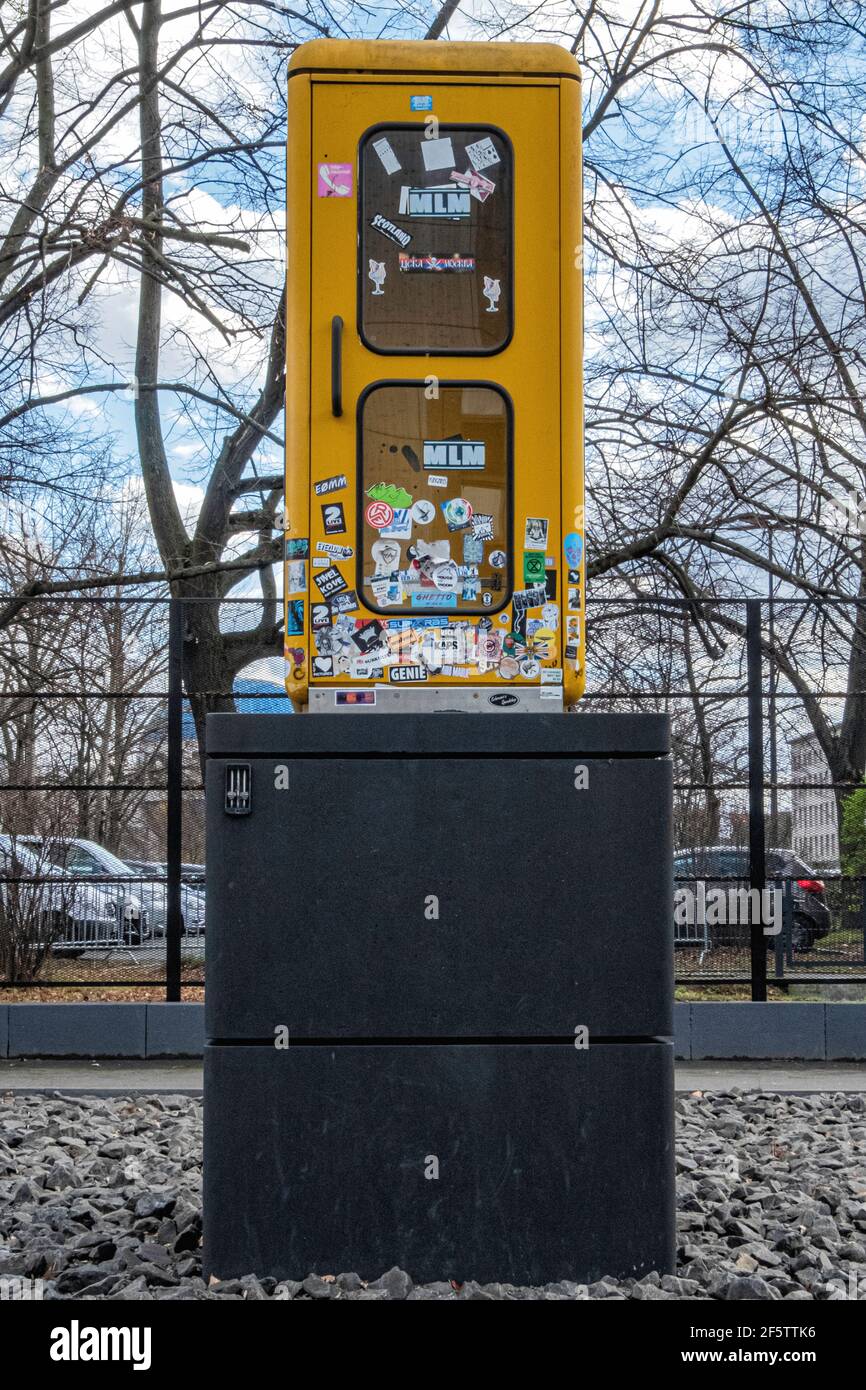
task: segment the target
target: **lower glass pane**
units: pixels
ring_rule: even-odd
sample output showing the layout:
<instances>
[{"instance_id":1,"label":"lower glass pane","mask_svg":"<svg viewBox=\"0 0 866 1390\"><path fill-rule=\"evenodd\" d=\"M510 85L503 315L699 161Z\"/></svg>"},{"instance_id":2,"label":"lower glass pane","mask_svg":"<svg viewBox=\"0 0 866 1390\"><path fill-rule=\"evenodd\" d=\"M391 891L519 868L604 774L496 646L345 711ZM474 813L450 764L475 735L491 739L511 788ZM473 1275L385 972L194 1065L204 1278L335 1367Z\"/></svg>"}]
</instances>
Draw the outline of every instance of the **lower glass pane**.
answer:
<instances>
[{"instance_id":1,"label":"lower glass pane","mask_svg":"<svg viewBox=\"0 0 866 1390\"><path fill-rule=\"evenodd\" d=\"M392 383L373 387L363 396L359 414L359 501L358 580L364 603L372 610L437 614L447 610L489 614L504 606L511 594L510 512L511 508L511 407L503 390L486 384Z\"/></svg>"}]
</instances>

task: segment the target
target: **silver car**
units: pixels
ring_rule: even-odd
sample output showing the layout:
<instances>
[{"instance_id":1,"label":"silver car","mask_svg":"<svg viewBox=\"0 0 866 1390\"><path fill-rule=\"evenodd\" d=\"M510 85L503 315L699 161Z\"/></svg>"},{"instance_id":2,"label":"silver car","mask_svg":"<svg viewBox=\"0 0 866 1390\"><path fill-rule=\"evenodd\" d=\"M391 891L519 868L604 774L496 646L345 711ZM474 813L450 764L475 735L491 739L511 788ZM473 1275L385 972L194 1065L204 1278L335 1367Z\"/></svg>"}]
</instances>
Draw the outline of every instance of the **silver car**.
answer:
<instances>
[{"instance_id":1,"label":"silver car","mask_svg":"<svg viewBox=\"0 0 866 1390\"><path fill-rule=\"evenodd\" d=\"M111 885L93 884L85 886L64 882L66 875L49 854L49 842L34 842L31 837L20 837L3 834L0 838L0 900L4 929L25 938L30 949L44 947L56 956L78 956L87 950L102 950L140 945L148 935L147 917L138 898L130 893L117 894Z\"/></svg>"},{"instance_id":2,"label":"silver car","mask_svg":"<svg viewBox=\"0 0 866 1390\"><path fill-rule=\"evenodd\" d=\"M123 880L135 880L134 891L146 912L150 930L155 935L165 935L167 919L167 893L163 882L147 882L147 877L153 877L149 870L130 865L96 842L84 839L59 839L51 842L49 847L53 861L71 875L84 877L109 876L122 884ZM182 930L188 935L202 935L205 927L205 901L203 893L183 885L181 891Z\"/></svg>"}]
</instances>

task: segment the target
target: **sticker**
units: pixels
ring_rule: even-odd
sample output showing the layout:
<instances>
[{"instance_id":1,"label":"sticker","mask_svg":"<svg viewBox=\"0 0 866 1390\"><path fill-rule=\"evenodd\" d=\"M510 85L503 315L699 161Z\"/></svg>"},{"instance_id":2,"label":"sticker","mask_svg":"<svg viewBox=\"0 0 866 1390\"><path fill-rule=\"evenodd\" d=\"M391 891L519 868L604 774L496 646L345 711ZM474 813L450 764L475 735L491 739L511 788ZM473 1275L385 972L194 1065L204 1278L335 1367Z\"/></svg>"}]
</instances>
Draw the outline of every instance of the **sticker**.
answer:
<instances>
[{"instance_id":1,"label":"sticker","mask_svg":"<svg viewBox=\"0 0 866 1390\"><path fill-rule=\"evenodd\" d=\"M541 672L541 685L561 685L563 680L563 672L561 668L544 668Z\"/></svg>"},{"instance_id":2,"label":"sticker","mask_svg":"<svg viewBox=\"0 0 866 1390\"><path fill-rule=\"evenodd\" d=\"M330 606L326 603L313 603L311 606L311 626L314 631L329 627L331 623L331 611Z\"/></svg>"},{"instance_id":3,"label":"sticker","mask_svg":"<svg viewBox=\"0 0 866 1390\"><path fill-rule=\"evenodd\" d=\"M335 692L335 706L348 706L361 705L376 706L376 692L372 690L358 691L340 691Z\"/></svg>"},{"instance_id":4,"label":"sticker","mask_svg":"<svg viewBox=\"0 0 866 1390\"><path fill-rule=\"evenodd\" d=\"M457 589L459 581L459 575L456 563L452 560L448 560L434 567L432 576L434 585L438 591L450 593Z\"/></svg>"},{"instance_id":5,"label":"sticker","mask_svg":"<svg viewBox=\"0 0 866 1390\"><path fill-rule=\"evenodd\" d=\"M507 557L504 551L500 550L495 550L490 554L489 561L492 568L497 569L501 569L505 567L507 563Z\"/></svg>"},{"instance_id":6,"label":"sticker","mask_svg":"<svg viewBox=\"0 0 866 1390\"><path fill-rule=\"evenodd\" d=\"M384 136L372 142L372 147L376 153L386 173L390 175L400 171L401 165L391 145Z\"/></svg>"},{"instance_id":7,"label":"sticker","mask_svg":"<svg viewBox=\"0 0 866 1390\"><path fill-rule=\"evenodd\" d=\"M320 496L344 489L348 486L346 474L338 474L322 480L314 484L314 491L316 495Z\"/></svg>"},{"instance_id":8,"label":"sticker","mask_svg":"<svg viewBox=\"0 0 866 1390\"><path fill-rule=\"evenodd\" d=\"M544 552L534 551L523 551L523 578L525 583L530 584L536 583L545 579L546 572Z\"/></svg>"},{"instance_id":9,"label":"sticker","mask_svg":"<svg viewBox=\"0 0 866 1390\"><path fill-rule=\"evenodd\" d=\"M401 187L398 209L399 216L413 219L422 219L464 221L471 218L471 199L468 189L461 188L449 183L427 187L414 187L405 185Z\"/></svg>"},{"instance_id":10,"label":"sticker","mask_svg":"<svg viewBox=\"0 0 866 1390\"><path fill-rule=\"evenodd\" d=\"M498 303L501 296L501 281L497 278L492 278L485 275L483 278L483 286L482 293L488 300L488 307L486 312L490 313L494 313L498 312Z\"/></svg>"},{"instance_id":11,"label":"sticker","mask_svg":"<svg viewBox=\"0 0 866 1390\"><path fill-rule=\"evenodd\" d=\"M439 488L447 488L449 484L449 479L444 476L430 474L426 480L429 486Z\"/></svg>"},{"instance_id":12,"label":"sticker","mask_svg":"<svg viewBox=\"0 0 866 1390\"><path fill-rule=\"evenodd\" d=\"M330 562L330 558L318 557L313 559L312 564L313 568L326 568Z\"/></svg>"},{"instance_id":13,"label":"sticker","mask_svg":"<svg viewBox=\"0 0 866 1390\"><path fill-rule=\"evenodd\" d=\"M399 570L401 562L401 545L393 539L384 540L380 539L371 545L371 555L375 564L375 576L389 577Z\"/></svg>"},{"instance_id":14,"label":"sticker","mask_svg":"<svg viewBox=\"0 0 866 1390\"><path fill-rule=\"evenodd\" d=\"M474 256L464 256L454 253L448 258L432 254L422 255L413 255L403 252L399 252L399 271L404 272L441 272L474 273L476 264ZM385 280L385 267L381 265L381 280ZM374 278L372 268L375 263L371 261L370 279Z\"/></svg>"},{"instance_id":15,"label":"sticker","mask_svg":"<svg viewBox=\"0 0 866 1390\"><path fill-rule=\"evenodd\" d=\"M356 610L359 607L356 590L347 590L344 592L337 593L333 599L331 605L333 613L336 615Z\"/></svg>"},{"instance_id":16,"label":"sticker","mask_svg":"<svg viewBox=\"0 0 866 1390\"><path fill-rule=\"evenodd\" d=\"M457 608L457 594L427 590L422 593L413 593L411 597L411 607L416 608Z\"/></svg>"},{"instance_id":17,"label":"sticker","mask_svg":"<svg viewBox=\"0 0 866 1390\"><path fill-rule=\"evenodd\" d=\"M467 188L471 196L483 204L495 190L496 185L487 177L471 169L463 173L455 170L450 175L451 180Z\"/></svg>"},{"instance_id":18,"label":"sticker","mask_svg":"<svg viewBox=\"0 0 866 1390\"><path fill-rule=\"evenodd\" d=\"M579 588L574 588L570 587L568 590L568 607L569 611L579 611L581 604L581 592Z\"/></svg>"},{"instance_id":19,"label":"sticker","mask_svg":"<svg viewBox=\"0 0 866 1390\"><path fill-rule=\"evenodd\" d=\"M414 504L411 508L411 513L413 521L419 525L428 525L435 517L435 507L433 503L426 499L421 499ZM444 483L447 485L447 478Z\"/></svg>"},{"instance_id":20,"label":"sticker","mask_svg":"<svg viewBox=\"0 0 866 1390\"><path fill-rule=\"evenodd\" d=\"M568 582L571 584L580 584L582 579L580 568L568 569Z\"/></svg>"},{"instance_id":21,"label":"sticker","mask_svg":"<svg viewBox=\"0 0 866 1390\"><path fill-rule=\"evenodd\" d=\"M378 620L374 619L364 624L352 634L352 641L363 655L367 655L380 645L385 635L385 631L382 625Z\"/></svg>"},{"instance_id":22,"label":"sticker","mask_svg":"<svg viewBox=\"0 0 866 1390\"><path fill-rule=\"evenodd\" d=\"M453 497L440 504L449 530L463 530L469 526L472 514L472 508L467 499L460 497Z\"/></svg>"},{"instance_id":23,"label":"sticker","mask_svg":"<svg viewBox=\"0 0 866 1390\"><path fill-rule=\"evenodd\" d=\"M510 623L510 614L506 611L499 615L499 619L500 624L507 625Z\"/></svg>"},{"instance_id":24,"label":"sticker","mask_svg":"<svg viewBox=\"0 0 866 1390\"><path fill-rule=\"evenodd\" d=\"M389 680L393 683L402 683L427 680L427 668L421 664L415 665L399 664L389 667Z\"/></svg>"},{"instance_id":25,"label":"sticker","mask_svg":"<svg viewBox=\"0 0 866 1390\"><path fill-rule=\"evenodd\" d=\"M483 541L472 534L468 533L463 535L463 559L465 564L472 565L479 565L483 563L483 554L484 548Z\"/></svg>"},{"instance_id":26,"label":"sticker","mask_svg":"<svg viewBox=\"0 0 866 1390\"><path fill-rule=\"evenodd\" d=\"M490 137L484 137L478 141L466 146L466 154L475 169L480 170L500 162L500 157L493 142Z\"/></svg>"},{"instance_id":27,"label":"sticker","mask_svg":"<svg viewBox=\"0 0 866 1390\"><path fill-rule=\"evenodd\" d=\"M541 615L542 619L546 626L554 632L558 629L559 613L558 605L551 603L547 603L542 606Z\"/></svg>"},{"instance_id":28,"label":"sticker","mask_svg":"<svg viewBox=\"0 0 866 1390\"><path fill-rule=\"evenodd\" d=\"M436 139L421 139L421 150L425 171L430 172L441 169L453 169L455 162L454 153L451 138L446 136Z\"/></svg>"},{"instance_id":29,"label":"sticker","mask_svg":"<svg viewBox=\"0 0 866 1390\"><path fill-rule=\"evenodd\" d=\"M472 535L479 540L493 540L493 516L489 514L478 513L474 513L471 519Z\"/></svg>"},{"instance_id":30,"label":"sticker","mask_svg":"<svg viewBox=\"0 0 866 1390\"><path fill-rule=\"evenodd\" d=\"M425 469L481 470L485 468L485 459L486 447L484 441L474 440L425 440L423 444L423 465Z\"/></svg>"},{"instance_id":31,"label":"sticker","mask_svg":"<svg viewBox=\"0 0 866 1390\"><path fill-rule=\"evenodd\" d=\"M523 677L527 679L535 679L540 675L541 667L540 662L533 657L525 657L520 664L520 671Z\"/></svg>"},{"instance_id":32,"label":"sticker","mask_svg":"<svg viewBox=\"0 0 866 1390\"><path fill-rule=\"evenodd\" d=\"M313 676L319 676L330 677L333 673L333 658L330 656L313 656L312 670Z\"/></svg>"},{"instance_id":33,"label":"sticker","mask_svg":"<svg viewBox=\"0 0 866 1390\"><path fill-rule=\"evenodd\" d=\"M575 531L566 535L564 542L564 549L567 565L572 568L576 568L580 565L583 549L583 540L581 535Z\"/></svg>"},{"instance_id":34,"label":"sticker","mask_svg":"<svg viewBox=\"0 0 866 1390\"><path fill-rule=\"evenodd\" d=\"M574 661L577 659L578 651L577 646L573 644L566 646L564 654L566 659Z\"/></svg>"},{"instance_id":35,"label":"sticker","mask_svg":"<svg viewBox=\"0 0 866 1390\"><path fill-rule=\"evenodd\" d=\"M450 559L450 540L444 539L428 542L419 538L416 547L419 560L428 558L437 563Z\"/></svg>"},{"instance_id":36,"label":"sticker","mask_svg":"<svg viewBox=\"0 0 866 1390\"><path fill-rule=\"evenodd\" d=\"M547 547L548 523L547 519L530 517L525 519L525 533L524 546L529 550L541 547Z\"/></svg>"},{"instance_id":37,"label":"sticker","mask_svg":"<svg viewBox=\"0 0 866 1390\"><path fill-rule=\"evenodd\" d=\"M334 559L338 559L343 560L351 558L354 554L353 547L330 542L316 542L316 550ZM328 560L313 560L313 567L327 565Z\"/></svg>"},{"instance_id":38,"label":"sticker","mask_svg":"<svg viewBox=\"0 0 866 1390\"><path fill-rule=\"evenodd\" d=\"M304 601L300 599L288 600L286 607L286 634L291 635L302 635L304 631Z\"/></svg>"},{"instance_id":39,"label":"sticker","mask_svg":"<svg viewBox=\"0 0 866 1390\"><path fill-rule=\"evenodd\" d=\"M478 597L478 582L476 578L464 581L461 593L462 600L469 602L476 602Z\"/></svg>"},{"instance_id":40,"label":"sticker","mask_svg":"<svg viewBox=\"0 0 866 1390\"><path fill-rule=\"evenodd\" d=\"M321 504L323 527L326 534L337 534L346 532L343 504L338 503Z\"/></svg>"},{"instance_id":41,"label":"sticker","mask_svg":"<svg viewBox=\"0 0 866 1390\"><path fill-rule=\"evenodd\" d=\"M407 490L394 484L379 483L373 485L367 491L365 495L374 500L387 503L393 509L410 507L413 501L412 496Z\"/></svg>"},{"instance_id":42,"label":"sticker","mask_svg":"<svg viewBox=\"0 0 866 1390\"><path fill-rule=\"evenodd\" d=\"M387 275L387 270L384 262L369 259L369 264L368 277L374 285L373 295L377 296L385 294L383 288Z\"/></svg>"},{"instance_id":43,"label":"sticker","mask_svg":"<svg viewBox=\"0 0 866 1390\"><path fill-rule=\"evenodd\" d=\"M342 575L336 567L331 566L313 578L323 598L329 598L346 590L348 586Z\"/></svg>"},{"instance_id":44,"label":"sticker","mask_svg":"<svg viewBox=\"0 0 866 1390\"><path fill-rule=\"evenodd\" d=\"M566 619L566 640L568 644L580 644L580 617L570 617Z\"/></svg>"},{"instance_id":45,"label":"sticker","mask_svg":"<svg viewBox=\"0 0 866 1390\"><path fill-rule=\"evenodd\" d=\"M318 167L318 197L347 197L351 195L353 190L353 166L348 163L321 163Z\"/></svg>"},{"instance_id":46,"label":"sticker","mask_svg":"<svg viewBox=\"0 0 866 1390\"><path fill-rule=\"evenodd\" d=\"M394 509L391 522L379 528L381 537L403 540L410 540L412 535L412 519L411 510L407 507Z\"/></svg>"},{"instance_id":47,"label":"sticker","mask_svg":"<svg viewBox=\"0 0 866 1390\"><path fill-rule=\"evenodd\" d=\"M515 678L519 673L519 666L518 662L515 658L508 656L503 656L500 661L498 670L501 677L509 680Z\"/></svg>"},{"instance_id":48,"label":"sticker","mask_svg":"<svg viewBox=\"0 0 866 1390\"><path fill-rule=\"evenodd\" d=\"M306 538L302 539L296 538L286 540L285 547L286 558L290 559L294 558L305 559L309 557L309 540Z\"/></svg>"},{"instance_id":49,"label":"sticker","mask_svg":"<svg viewBox=\"0 0 866 1390\"><path fill-rule=\"evenodd\" d=\"M378 231L388 239L404 248L410 244L412 240L411 234L400 228L380 213L376 213L369 221L370 228Z\"/></svg>"},{"instance_id":50,"label":"sticker","mask_svg":"<svg viewBox=\"0 0 866 1390\"><path fill-rule=\"evenodd\" d=\"M415 111L432 111L433 107L433 100L432 95L412 95L410 98L410 110Z\"/></svg>"},{"instance_id":51,"label":"sticker","mask_svg":"<svg viewBox=\"0 0 866 1390\"><path fill-rule=\"evenodd\" d=\"M286 588L288 594L306 593L307 586L306 567L306 562L302 560L296 560L287 563L286 570Z\"/></svg>"},{"instance_id":52,"label":"sticker","mask_svg":"<svg viewBox=\"0 0 866 1390\"><path fill-rule=\"evenodd\" d=\"M542 688L539 693L540 700L556 700L561 701L562 697L562 690L558 688L554 689L548 688Z\"/></svg>"},{"instance_id":53,"label":"sticker","mask_svg":"<svg viewBox=\"0 0 866 1390\"><path fill-rule=\"evenodd\" d=\"M394 509L387 503L383 501L373 501L366 507L365 517L368 524L377 529L388 525L393 521Z\"/></svg>"}]
</instances>

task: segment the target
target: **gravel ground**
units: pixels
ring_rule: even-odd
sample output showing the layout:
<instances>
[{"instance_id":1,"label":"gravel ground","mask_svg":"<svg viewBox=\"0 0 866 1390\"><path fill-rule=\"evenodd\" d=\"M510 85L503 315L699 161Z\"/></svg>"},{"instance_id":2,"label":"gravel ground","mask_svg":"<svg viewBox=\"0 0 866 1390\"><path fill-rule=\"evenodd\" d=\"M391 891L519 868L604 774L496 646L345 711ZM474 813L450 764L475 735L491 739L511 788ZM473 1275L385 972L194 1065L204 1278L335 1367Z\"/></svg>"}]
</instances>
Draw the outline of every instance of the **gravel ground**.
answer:
<instances>
[{"instance_id":1,"label":"gravel ground","mask_svg":"<svg viewBox=\"0 0 866 1390\"><path fill-rule=\"evenodd\" d=\"M678 1098L678 1262L676 1276L651 1274L640 1281L605 1278L589 1286L563 1282L540 1289L466 1283L417 1286L396 1267L365 1286L357 1275L324 1272L281 1284L254 1275L205 1287L200 1266L201 1102L185 1096L77 1097L6 1094L0 1098L0 1279L21 1276L42 1279L45 1299L480 1299L629 1299L866 1300L866 1098L862 1094L799 1096L730 1091Z\"/></svg>"}]
</instances>

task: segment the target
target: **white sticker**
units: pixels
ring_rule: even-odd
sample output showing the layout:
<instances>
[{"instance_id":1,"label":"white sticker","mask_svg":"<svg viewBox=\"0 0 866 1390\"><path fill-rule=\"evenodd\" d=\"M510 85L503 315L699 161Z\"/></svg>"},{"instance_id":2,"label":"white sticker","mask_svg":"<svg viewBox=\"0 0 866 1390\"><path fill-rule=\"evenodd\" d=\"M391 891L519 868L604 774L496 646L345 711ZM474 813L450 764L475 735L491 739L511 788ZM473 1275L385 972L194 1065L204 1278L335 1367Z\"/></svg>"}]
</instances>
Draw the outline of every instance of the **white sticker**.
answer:
<instances>
[{"instance_id":1,"label":"white sticker","mask_svg":"<svg viewBox=\"0 0 866 1390\"><path fill-rule=\"evenodd\" d=\"M452 144L450 137L444 137L430 140L422 139L421 144L422 153L425 169L429 172L444 168L453 169L455 162Z\"/></svg>"},{"instance_id":2,"label":"white sticker","mask_svg":"<svg viewBox=\"0 0 866 1390\"><path fill-rule=\"evenodd\" d=\"M307 587L306 570L306 562L302 560L295 560L287 563L286 575L287 593L291 595L304 593Z\"/></svg>"},{"instance_id":3,"label":"white sticker","mask_svg":"<svg viewBox=\"0 0 866 1390\"><path fill-rule=\"evenodd\" d=\"M420 499L411 507L411 514L415 523L419 525L426 525L433 521L436 514L436 510L434 504L429 499Z\"/></svg>"},{"instance_id":4,"label":"white sticker","mask_svg":"<svg viewBox=\"0 0 866 1390\"><path fill-rule=\"evenodd\" d=\"M561 685L563 678L563 672L561 668L542 668L541 675L541 685Z\"/></svg>"},{"instance_id":5,"label":"white sticker","mask_svg":"<svg viewBox=\"0 0 866 1390\"><path fill-rule=\"evenodd\" d=\"M400 171L401 166L388 140L383 137L373 143L373 147L386 173L390 175ZM475 167L486 167L481 164Z\"/></svg>"},{"instance_id":6,"label":"white sticker","mask_svg":"<svg viewBox=\"0 0 866 1390\"><path fill-rule=\"evenodd\" d=\"M539 692L540 699L551 699L562 700L562 689L542 688Z\"/></svg>"},{"instance_id":7,"label":"white sticker","mask_svg":"<svg viewBox=\"0 0 866 1390\"><path fill-rule=\"evenodd\" d=\"M466 147L466 153L475 169L482 170L501 161L491 137L486 137Z\"/></svg>"},{"instance_id":8,"label":"white sticker","mask_svg":"<svg viewBox=\"0 0 866 1390\"><path fill-rule=\"evenodd\" d=\"M447 488L449 484L447 476L431 474L428 475L426 480L429 486L439 488Z\"/></svg>"},{"instance_id":9,"label":"white sticker","mask_svg":"<svg viewBox=\"0 0 866 1390\"><path fill-rule=\"evenodd\" d=\"M526 549L546 548L548 532L548 520L535 517L528 517L525 521L525 536L524 545Z\"/></svg>"}]
</instances>

